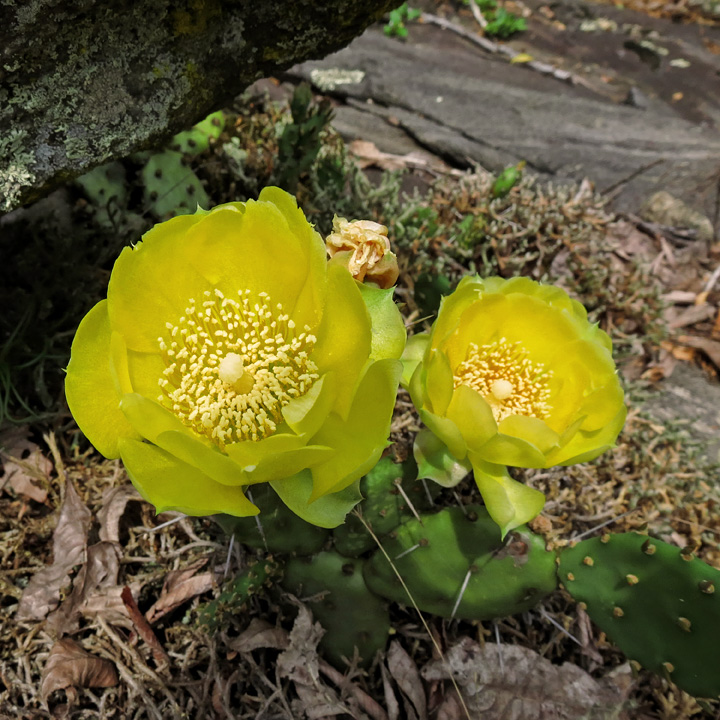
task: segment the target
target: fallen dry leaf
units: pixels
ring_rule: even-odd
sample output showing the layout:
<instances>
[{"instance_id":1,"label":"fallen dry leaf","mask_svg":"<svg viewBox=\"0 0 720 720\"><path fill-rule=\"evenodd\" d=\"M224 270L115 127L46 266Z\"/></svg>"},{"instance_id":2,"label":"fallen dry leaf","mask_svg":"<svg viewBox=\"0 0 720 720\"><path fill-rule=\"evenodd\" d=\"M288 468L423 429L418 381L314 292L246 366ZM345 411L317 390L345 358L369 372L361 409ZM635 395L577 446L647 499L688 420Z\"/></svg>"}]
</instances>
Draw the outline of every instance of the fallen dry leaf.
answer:
<instances>
[{"instance_id":1,"label":"fallen dry leaf","mask_svg":"<svg viewBox=\"0 0 720 720\"><path fill-rule=\"evenodd\" d=\"M202 558L186 568L169 572L165 580L159 598L147 612L145 616L149 623L154 623L162 616L172 611L188 600L196 596L211 591L215 581L213 572L196 573L207 564L207 558Z\"/></svg>"},{"instance_id":2,"label":"fallen dry leaf","mask_svg":"<svg viewBox=\"0 0 720 720\"><path fill-rule=\"evenodd\" d=\"M298 615L289 636L289 644L286 650L277 659L277 670L279 678L288 678L300 683L312 685L318 681L319 673L319 662L317 650L317 646L325 631L319 623L314 623L311 612L304 606L300 605Z\"/></svg>"},{"instance_id":3,"label":"fallen dry leaf","mask_svg":"<svg viewBox=\"0 0 720 720\"><path fill-rule=\"evenodd\" d=\"M73 687L91 688L96 687L112 687L118 683L118 678L116 670L112 662L94 656L86 652L73 639L65 638L56 643L51 650L42 674L41 689L41 696L45 702L53 691Z\"/></svg>"},{"instance_id":4,"label":"fallen dry leaf","mask_svg":"<svg viewBox=\"0 0 720 720\"><path fill-rule=\"evenodd\" d=\"M695 324L716 317L717 309L714 305L705 304L701 305L693 305L688 307L673 318L669 320L669 327L672 329L677 329Z\"/></svg>"},{"instance_id":5,"label":"fallen dry leaf","mask_svg":"<svg viewBox=\"0 0 720 720\"><path fill-rule=\"evenodd\" d=\"M87 559L79 571L73 583L73 589L57 610L48 616L46 627L60 636L77 631L79 627L79 620L83 614L83 609L93 596L108 590L117 586L122 551L117 543L99 542L87 548Z\"/></svg>"},{"instance_id":6,"label":"fallen dry leaf","mask_svg":"<svg viewBox=\"0 0 720 720\"><path fill-rule=\"evenodd\" d=\"M263 619L255 617L251 621L247 629L241 633L238 637L230 641L228 645L231 649L245 653L261 648L269 648L281 650L287 649L289 645L289 639L287 631L271 624Z\"/></svg>"},{"instance_id":7,"label":"fallen dry leaf","mask_svg":"<svg viewBox=\"0 0 720 720\"><path fill-rule=\"evenodd\" d=\"M719 370L720 368L720 342L712 340L703 337L683 335L677 338L678 342L682 344L702 351Z\"/></svg>"},{"instance_id":8,"label":"fallen dry leaf","mask_svg":"<svg viewBox=\"0 0 720 720\"><path fill-rule=\"evenodd\" d=\"M119 542L119 523L122 516L129 501L141 501L142 498L136 489L131 485L126 485L113 488L104 496L102 507L97 514L97 518L100 525L99 532L100 540L112 542Z\"/></svg>"},{"instance_id":9,"label":"fallen dry leaf","mask_svg":"<svg viewBox=\"0 0 720 720\"><path fill-rule=\"evenodd\" d=\"M3 462L3 468L0 474L0 488L9 485L16 494L22 495L37 502L45 503L47 499L47 492L39 483L48 479L53 466L49 459L45 457L40 448L28 439L29 430L26 426L14 428L4 431L0 437L0 457Z\"/></svg>"},{"instance_id":10,"label":"fallen dry leaf","mask_svg":"<svg viewBox=\"0 0 720 720\"><path fill-rule=\"evenodd\" d=\"M427 703L423 684L417 667L415 663L397 640L393 640L388 650L387 658L388 670L413 708L407 708L406 716L411 718L413 714L420 720L427 720Z\"/></svg>"},{"instance_id":11,"label":"fallen dry leaf","mask_svg":"<svg viewBox=\"0 0 720 720\"><path fill-rule=\"evenodd\" d=\"M622 709L624 694L611 680L604 684L594 679L578 666L568 663L558 666L529 649L515 645L486 643L484 647L467 637L462 639L449 650L444 660L433 660L422 669L421 674L427 680L446 680L453 677L459 686L471 717L487 720L573 720L582 717L591 720L613 720L618 717Z\"/></svg>"},{"instance_id":12,"label":"fallen dry leaf","mask_svg":"<svg viewBox=\"0 0 720 720\"><path fill-rule=\"evenodd\" d=\"M382 678L385 703L387 710L389 720L399 720L400 714L400 707L392 686L389 672L383 663L380 666Z\"/></svg>"},{"instance_id":13,"label":"fallen dry leaf","mask_svg":"<svg viewBox=\"0 0 720 720\"><path fill-rule=\"evenodd\" d=\"M90 512L81 500L71 481L67 480L64 500L53 538L53 564L37 572L29 582L20 601L16 617L22 621L43 619L58 606L62 588L68 584L72 568L85 560L88 535L92 517Z\"/></svg>"}]
</instances>

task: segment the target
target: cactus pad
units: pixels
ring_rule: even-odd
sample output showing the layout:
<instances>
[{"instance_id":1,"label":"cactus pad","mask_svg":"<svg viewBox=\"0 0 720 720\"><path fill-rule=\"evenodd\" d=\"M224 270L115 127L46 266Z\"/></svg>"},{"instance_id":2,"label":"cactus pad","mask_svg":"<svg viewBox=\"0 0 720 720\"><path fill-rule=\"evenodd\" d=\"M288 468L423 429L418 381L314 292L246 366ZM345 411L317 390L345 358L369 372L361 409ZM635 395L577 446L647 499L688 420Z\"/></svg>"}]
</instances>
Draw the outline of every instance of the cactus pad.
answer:
<instances>
[{"instance_id":1,"label":"cactus pad","mask_svg":"<svg viewBox=\"0 0 720 720\"><path fill-rule=\"evenodd\" d=\"M237 540L252 548L285 554L310 555L319 551L329 534L329 531L306 522L290 511L268 484L264 483L252 487L252 500L260 509L259 516L239 518L226 515L215 516L216 520L225 532L234 534Z\"/></svg>"},{"instance_id":2,"label":"cactus pad","mask_svg":"<svg viewBox=\"0 0 720 720\"><path fill-rule=\"evenodd\" d=\"M384 458L361 480L360 489L364 499L359 507L362 516L378 537L383 536L394 529L405 520L414 517L406 499L409 499L416 511L423 512L430 507L434 495L438 494L441 488L433 482L426 486L419 480L414 480L417 476L417 469L412 458L399 465L388 458ZM333 531L335 547L338 552L349 557L356 557L377 546L362 522L355 515L349 515L344 523Z\"/></svg>"},{"instance_id":3,"label":"cactus pad","mask_svg":"<svg viewBox=\"0 0 720 720\"><path fill-rule=\"evenodd\" d=\"M584 603L591 618L620 648L629 658L668 678L686 692L702 697L717 697L720 692L720 572L685 551L656 539L632 533L605 536L582 541L560 555L559 577L574 599Z\"/></svg>"},{"instance_id":4,"label":"cactus pad","mask_svg":"<svg viewBox=\"0 0 720 720\"><path fill-rule=\"evenodd\" d=\"M319 600L308 602L309 609L327 632L319 644L327 659L340 668L345 666L343 658L352 659L356 647L364 665L371 663L377 651L384 649L390 630L389 614L385 603L368 590L363 579L362 561L345 558L334 552L330 551L321 553L310 559L294 558L287 563L283 586L292 593L305 598L318 594Z\"/></svg>"},{"instance_id":5,"label":"cactus pad","mask_svg":"<svg viewBox=\"0 0 720 720\"><path fill-rule=\"evenodd\" d=\"M182 132L174 136L170 145L171 148L184 154L191 155L199 154L205 151L209 146L211 139L217 139L220 135L225 125L225 116L221 110L210 115L187 131Z\"/></svg>"},{"instance_id":6,"label":"cactus pad","mask_svg":"<svg viewBox=\"0 0 720 720\"><path fill-rule=\"evenodd\" d=\"M514 530L502 542L499 529L481 505L462 508L447 508L433 515L421 516L422 523L411 519L382 543L420 610L443 616L472 620L486 620L527 610L556 588L557 583L554 554L545 550L544 540L523 526ZM375 593L404 604L410 603L406 592L384 555L378 550L365 566L365 577L369 588Z\"/></svg>"},{"instance_id":7,"label":"cactus pad","mask_svg":"<svg viewBox=\"0 0 720 720\"><path fill-rule=\"evenodd\" d=\"M95 218L99 225L110 228L114 227L113 219L118 212L126 207L128 198L125 169L121 163L116 161L102 165L77 178L76 182L80 185L95 211Z\"/></svg>"},{"instance_id":8,"label":"cactus pad","mask_svg":"<svg viewBox=\"0 0 720 720\"><path fill-rule=\"evenodd\" d=\"M278 563L270 557L263 560L253 562L235 577L225 583L218 597L198 609L198 621L207 628L209 632L214 632L220 627L226 625L225 618L229 615L237 615L244 609L250 597L269 584L280 574Z\"/></svg>"},{"instance_id":9,"label":"cactus pad","mask_svg":"<svg viewBox=\"0 0 720 720\"><path fill-rule=\"evenodd\" d=\"M183 164L183 157L181 153L169 150L151 156L141 172L141 178L144 188L144 202L158 219L165 219L176 215L194 213L198 205L208 210L209 199L199 179L191 169Z\"/></svg>"}]
</instances>

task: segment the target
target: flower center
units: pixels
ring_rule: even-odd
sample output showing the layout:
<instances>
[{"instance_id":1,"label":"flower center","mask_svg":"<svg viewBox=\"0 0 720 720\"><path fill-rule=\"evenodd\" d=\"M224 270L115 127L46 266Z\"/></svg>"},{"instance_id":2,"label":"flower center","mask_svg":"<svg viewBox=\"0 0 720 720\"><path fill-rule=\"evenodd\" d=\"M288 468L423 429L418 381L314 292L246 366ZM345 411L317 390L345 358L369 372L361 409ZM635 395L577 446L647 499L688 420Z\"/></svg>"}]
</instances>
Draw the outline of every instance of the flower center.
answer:
<instances>
[{"instance_id":1,"label":"flower center","mask_svg":"<svg viewBox=\"0 0 720 720\"><path fill-rule=\"evenodd\" d=\"M466 360L459 364L454 373L454 388L464 384L479 392L491 406L496 422L500 421L511 415L521 415L542 419L548 416L551 408L547 401L550 395L549 380L552 375L552 371L546 371L543 363L533 363L529 358L529 353L519 342L511 343L502 337L499 341L481 346L471 343L468 349Z\"/></svg>"},{"instance_id":2,"label":"flower center","mask_svg":"<svg viewBox=\"0 0 720 720\"><path fill-rule=\"evenodd\" d=\"M282 419L282 409L290 400L305 395L318 377L317 368L309 356L316 340L307 325L301 333L279 303L273 306L266 292L252 298L249 290L239 291L239 300L226 297L216 288L214 294L206 290L201 302L191 298L183 316L176 324L166 323L168 334L158 339L161 351L167 366L159 380L161 391L159 401L173 412L184 424L222 446L244 440L259 440L272 434Z\"/></svg>"}]
</instances>

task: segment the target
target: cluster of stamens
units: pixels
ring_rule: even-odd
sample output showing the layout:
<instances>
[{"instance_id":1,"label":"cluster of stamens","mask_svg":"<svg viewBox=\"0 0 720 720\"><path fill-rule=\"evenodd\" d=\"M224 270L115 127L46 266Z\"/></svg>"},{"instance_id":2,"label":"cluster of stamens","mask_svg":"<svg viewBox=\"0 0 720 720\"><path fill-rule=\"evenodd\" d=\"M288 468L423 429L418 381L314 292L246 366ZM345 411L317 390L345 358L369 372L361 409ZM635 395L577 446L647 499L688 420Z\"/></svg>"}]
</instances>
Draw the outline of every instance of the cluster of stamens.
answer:
<instances>
[{"instance_id":1,"label":"cluster of stamens","mask_svg":"<svg viewBox=\"0 0 720 720\"><path fill-rule=\"evenodd\" d=\"M238 300L225 296L216 288L213 293L206 291L201 301L191 299L183 317L176 324L166 323L168 334L158 339L161 351L167 366L159 380L161 391L159 401L168 408L186 425L217 443L220 447L243 440L259 440L272 434L282 419L281 410L291 399L304 396L318 378L317 368L310 358L316 339L307 326L300 332L279 303L272 307L269 296L262 291L254 298L248 290L240 291Z\"/></svg>"},{"instance_id":2,"label":"cluster of stamens","mask_svg":"<svg viewBox=\"0 0 720 720\"><path fill-rule=\"evenodd\" d=\"M527 349L523 348L520 342L510 343L505 337L488 345L470 344L465 360L459 364L454 373L454 386L467 385L481 394L491 406L496 422L500 421L511 415L520 415L543 419L549 415L551 407L548 403L550 395L549 380L552 375L552 371L546 371L544 364L531 362Z\"/></svg>"}]
</instances>

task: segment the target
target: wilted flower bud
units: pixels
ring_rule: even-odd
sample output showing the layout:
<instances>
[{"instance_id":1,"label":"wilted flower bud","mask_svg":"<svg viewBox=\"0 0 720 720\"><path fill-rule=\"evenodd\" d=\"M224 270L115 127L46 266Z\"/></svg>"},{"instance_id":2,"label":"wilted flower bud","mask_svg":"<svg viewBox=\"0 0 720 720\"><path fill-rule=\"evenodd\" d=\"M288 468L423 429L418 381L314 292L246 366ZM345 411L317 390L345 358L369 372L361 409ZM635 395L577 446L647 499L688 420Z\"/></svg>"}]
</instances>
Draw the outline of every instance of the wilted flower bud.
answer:
<instances>
[{"instance_id":1,"label":"wilted flower bud","mask_svg":"<svg viewBox=\"0 0 720 720\"><path fill-rule=\"evenodd\" d=\"M333 232L326 238L328 256L342 261L356 280L371 282L384 289L394 286L399 273L396 255L390 251L390 243L387 236L388 228L378 223L367 220L348 221L335 215L333 222Z\"/></svg>"}]
</instances>

